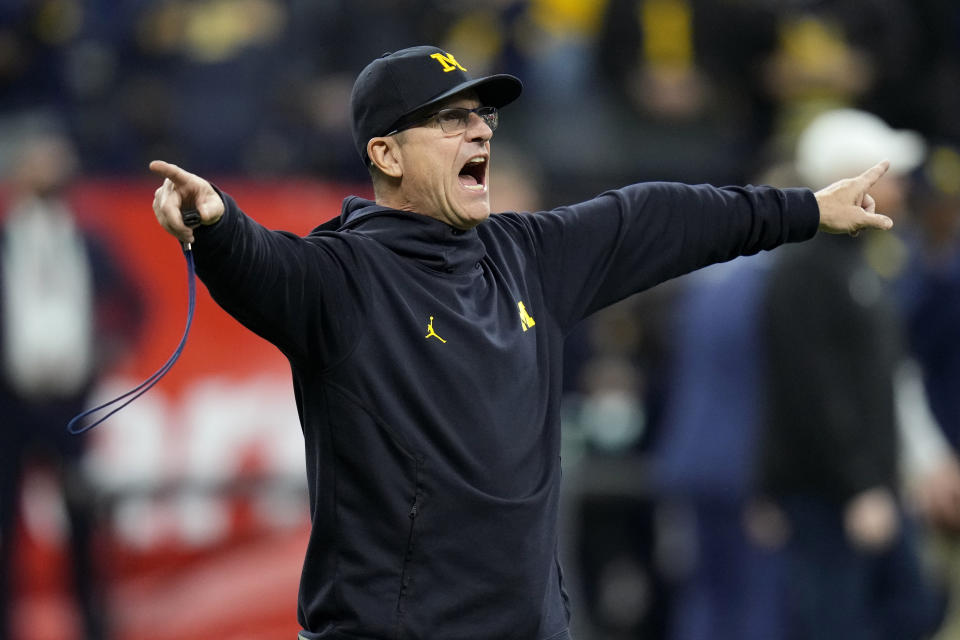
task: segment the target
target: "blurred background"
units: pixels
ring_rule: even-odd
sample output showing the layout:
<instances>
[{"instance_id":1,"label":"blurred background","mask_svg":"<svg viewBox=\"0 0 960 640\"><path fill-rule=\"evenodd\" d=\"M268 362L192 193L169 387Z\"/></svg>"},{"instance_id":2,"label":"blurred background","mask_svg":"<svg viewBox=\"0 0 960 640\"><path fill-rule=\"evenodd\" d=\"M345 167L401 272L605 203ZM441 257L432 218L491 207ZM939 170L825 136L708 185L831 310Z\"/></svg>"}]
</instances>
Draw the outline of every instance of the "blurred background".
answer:
<instances>
[{"instance_id":1,"label":"blurred background","mask_svg":"<svg viewBox=\"0 0 960 640\"><path fill-rule=\"evenodd\" d=\"M181 360L153 391L84 437L66 436L65 422L78 411L129 389L164 363L183 332L187 274L176 243L157 227L150 206L158 181L145 170L150 159L166 159L216 182L264 225L303 233L339 213L343 196L372 194L350 136L348 98L356 73L383 52L428 42L449 50L474 75L508 71L524 80L524 95L504 111L492 151L493 210L536 211L590 198L606 189L646 180L820 187L888 158L893 168L875 194L879 210L895 218L895 233L824 239L707 269L639 294L585 321L568 337L565 369L563 550L576 639L959 639L960 475L955 457L960 435L960 5L952 0L410 0L0 0L0 335L3 360L0 439L0 640L90 639L189 640L216 636L255 640L296 637L296 588L309 526L302 445L287 364L279 353L218 310L201 286L191 338Z\"/></svg>"}]
</instances>

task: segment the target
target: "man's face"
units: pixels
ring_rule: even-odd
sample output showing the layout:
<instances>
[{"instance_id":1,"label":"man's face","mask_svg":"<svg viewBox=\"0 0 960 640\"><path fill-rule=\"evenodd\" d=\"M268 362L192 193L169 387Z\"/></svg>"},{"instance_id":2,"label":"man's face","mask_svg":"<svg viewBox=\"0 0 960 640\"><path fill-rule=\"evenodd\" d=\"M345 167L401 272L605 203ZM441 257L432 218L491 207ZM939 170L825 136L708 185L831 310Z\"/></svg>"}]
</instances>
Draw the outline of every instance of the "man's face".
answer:
<instances>
[{"instance_id":1,"label":"man's face","mask_svg":"<svg viewBox=\"0 0 960 640\"><path fill-rule=\"evenodd\" d=\"M401 132L401 157L403 173L400 186L405 208L440 220L460 229L470 229L490 216L488 173L492 132L488 125L476 114L470 114L466 129L457 133L445 133L435 119ZM478 99L470 94L453 98L432 108L432 112L445 108L461 107L471 109L480 106Z\"/></svg>"}]
</instances>

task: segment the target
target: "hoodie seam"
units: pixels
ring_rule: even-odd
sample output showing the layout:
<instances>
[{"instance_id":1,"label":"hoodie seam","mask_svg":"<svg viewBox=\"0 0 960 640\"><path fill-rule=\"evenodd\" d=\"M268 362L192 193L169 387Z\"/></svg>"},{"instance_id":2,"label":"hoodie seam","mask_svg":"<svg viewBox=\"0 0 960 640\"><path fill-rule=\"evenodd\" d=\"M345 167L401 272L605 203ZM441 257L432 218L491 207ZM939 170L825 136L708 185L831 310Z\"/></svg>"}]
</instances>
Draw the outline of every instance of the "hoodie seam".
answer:
<instances>
[{"instance_id":1,"label":"hoodie seam","mask_svg":"<svg viewBox=\"0 0 960 640\"><path fill-rule=\"evenodd\" d=\"M336 392L365 414L381 429L387 434L392 442L412 461L418 464L422 463L425 458L422 453L417 453L412 446L399 436L394 428L376 412L372 411L368 405L355 395L345 388L334 382L327 380L325 384L328 388Z\"/></svg>"}]
</instances>

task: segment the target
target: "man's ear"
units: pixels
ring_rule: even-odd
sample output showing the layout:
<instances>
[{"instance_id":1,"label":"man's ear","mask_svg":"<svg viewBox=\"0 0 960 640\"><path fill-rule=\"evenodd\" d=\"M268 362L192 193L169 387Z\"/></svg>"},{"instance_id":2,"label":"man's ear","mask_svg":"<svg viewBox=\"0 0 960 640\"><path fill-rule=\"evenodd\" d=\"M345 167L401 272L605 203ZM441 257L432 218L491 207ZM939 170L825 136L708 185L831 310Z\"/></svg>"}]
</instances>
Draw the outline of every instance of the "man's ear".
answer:
<instances>
[{"instance_id":1,"label":"man's ear","mask_svg":"<svg viewBox=\"0 0 960 640\"><path fill-rule=\"evenodd\" d=\"M403 174L400 150L400 146L396 138L392 137L376 137L369 140L367 146L367 154L371 161L384 175L395 178L400 178Z\"/></svg>"}]
</instances>

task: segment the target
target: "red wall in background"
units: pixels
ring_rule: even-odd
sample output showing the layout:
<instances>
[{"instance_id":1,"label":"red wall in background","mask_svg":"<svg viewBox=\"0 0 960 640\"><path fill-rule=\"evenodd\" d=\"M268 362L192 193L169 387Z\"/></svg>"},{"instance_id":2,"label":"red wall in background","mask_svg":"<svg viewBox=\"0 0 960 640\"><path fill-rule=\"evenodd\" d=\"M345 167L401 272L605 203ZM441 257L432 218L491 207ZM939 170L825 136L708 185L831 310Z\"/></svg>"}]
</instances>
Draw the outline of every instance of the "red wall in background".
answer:
<instances>
[{"instance_id":1,"label":"red wall in background","mask_svg":"<svg viewBox=\"0 0 960 640\"><path fill-rule=\"evenodd\" d=\"M165 362L175 347L183 331L187 306L186 267L177 242L158 225L152 211L153 194L160 181L136 181L98 180L79 185L71 195L84 225L101 230L119 257L127 263L141 285L148 301L147 318L142 341L125 365L124 372L138 378L145 378ZM248 332L219 309L201 284L198 288L196 315L189 342L181 358L161 384L174 394L198 376L214 373L274 370L288 372L286 362L275 348ZM292 231L302 235L340 213L342 199L353 192L368 195L347 187L304 181L257 183L224 179L216 184L233 197L247 214L268 227Z\"/></svg>"},{"instance_id":2,"label":"red wall in background","mask_svg":"<svg viewBox=\"0 0 960 640\"><path fill-rule=\"evenodd\" d=\"M232 425L215 432L213 449L232 457L212 480L229 485L215 497L216 507L226 514L225 524L216 535L199 541L189 538L190 518L160 498L148 498L147 516L158 535L148 542L132 542L110 514L104 519L101 546L110 578L109 591L115 640L198 640L213 637L266 640L296 638L296 593L309 527L306 497L293 500L298 518L265 516L248 494L228 488L276 474L278 462L262 459L262 454L278 437L278 426L269 419L256 418L264 423L233 430ZM152 415L164 418L153 429L159 473L152 476L156 488L133 473L129 483L139 491L163 493L168 485L187 485L204 476L206 463L195 445L202 440L210 450L209 415L223 414L230 407L208 399L253 388L281 406L293 406L288 363L272 345L247 331L214 304L204 286L198 282L196 315L184 353L168 374L147 395L91 433L93 448L107 451L95 462L121 470L108 489L122 495L127 485L122 463L131 451L127 437L142 421L139 412L154 402L165 409ZM159 227L150 206L159 180L97 180L80 182L69 194L83 226L101 235L138 284L147 305L140 340L110 376L126 385L144 380L167 360L183 333L187 309L186 264L176 241ZM79 637L76 613L70 594L62 532L47 532L26 520L20 535L18 593L14 613L22 640L42 640ZM244 211L267 227L303 234L339 213L343 197L352 193L370 197L369 189L300 180L257 182L223 179L216 184L235 198ZM285 413L282 433L299 437L294 413L291 426ZM296 463L282 462L296 474L302 472L302 453ZM204 384L220 392L195 394ZM25 501L49 502L34 495ZM24 512L38 510L24 502Z\"/></svg>"}]
</instances>

